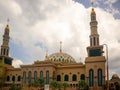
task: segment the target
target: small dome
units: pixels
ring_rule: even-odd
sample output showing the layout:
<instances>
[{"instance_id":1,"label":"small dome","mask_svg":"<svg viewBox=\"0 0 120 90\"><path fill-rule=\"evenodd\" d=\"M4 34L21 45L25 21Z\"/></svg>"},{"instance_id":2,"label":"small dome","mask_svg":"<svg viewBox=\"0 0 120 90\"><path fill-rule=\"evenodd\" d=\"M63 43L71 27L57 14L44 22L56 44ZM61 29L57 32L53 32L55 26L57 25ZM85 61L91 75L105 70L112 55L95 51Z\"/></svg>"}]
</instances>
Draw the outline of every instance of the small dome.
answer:
<instances>
[{"instance_id":1,"label":"small dome","mask_svg":"<svg viewBox=\"0 0 120 90\"><path fill-rule=\"evenodd\" d=\"M70 63L71 62L75 62L74 58L71 56L65 53L59 52L61 53L54 53L52 54L48 57L50 61L57 62L66 62L64 63L68 62Z\"/></svg>"},{"instance_id":2,"label":"small dome","mask_svg":"<svg viewBox=\"0 0 120 90\"><path fill-rule=\"evenodd\" d=\"M112 77L112 79L119 79L119 76L117 74L113 74Z\"/></svg>"}]
</instances>

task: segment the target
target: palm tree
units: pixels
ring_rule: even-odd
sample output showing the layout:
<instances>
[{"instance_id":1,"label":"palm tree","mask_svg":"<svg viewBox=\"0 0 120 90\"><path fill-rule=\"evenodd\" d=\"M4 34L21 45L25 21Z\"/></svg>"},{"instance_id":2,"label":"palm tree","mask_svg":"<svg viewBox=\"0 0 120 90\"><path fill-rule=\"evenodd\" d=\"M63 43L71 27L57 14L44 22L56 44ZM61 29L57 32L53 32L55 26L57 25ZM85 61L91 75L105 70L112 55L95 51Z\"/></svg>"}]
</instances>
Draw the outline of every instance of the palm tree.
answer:
<instances>
[{"instance_id":1,"label":"palm tree","mask_svg":"<svg viewBox=\"0 0 120 90\"><path fill-rule=\"evenodd\" d=\"M88 90L88 86L84 80L80 80L78 83L78 89L81 90Z\"/></svg>"},{"instance_id":2,"label":"palm tree","mask_svg":"<svg viewBox=\"0 0 120 90\"><path fill-rule=\"evenodd\" d=\"M62 85L64 89L65 90L66 90L67 87L69 87L69 84L65 82L62 84Z\"/></svg>"}]
</instances>

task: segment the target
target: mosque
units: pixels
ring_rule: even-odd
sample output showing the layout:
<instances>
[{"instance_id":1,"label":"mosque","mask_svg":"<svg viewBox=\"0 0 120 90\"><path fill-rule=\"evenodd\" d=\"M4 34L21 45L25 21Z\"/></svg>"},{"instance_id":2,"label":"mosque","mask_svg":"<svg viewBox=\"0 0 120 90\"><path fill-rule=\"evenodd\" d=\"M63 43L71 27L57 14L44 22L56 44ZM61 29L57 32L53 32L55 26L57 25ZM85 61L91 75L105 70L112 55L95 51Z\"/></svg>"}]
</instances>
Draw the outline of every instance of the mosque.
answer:
<instances>
[{"instance_id":1,"label":"mosque","mask_svg":"<svg viewBox=\"0 0 120 90\"><path fill-rule=\"evenodd\" d=\"M26 65L21 65L20 68L14 68L12 65L13 58L9 56L9 43L10 35L9 37L10 29L9 25L6 25L4 32L2 46L1 44L0 62L2 62L2 66L0 66L0 69L2 73L4 76L4 83L5 87L7 87L13 84L13 83L17 85L24 86L26 86L30 84L28 83L34 82L37 78L41 77L45 79L45 84L50 85L51 81L54 80L55 80L59 82L65 82L69 83L70 87L68 90L76 90L76 89L78 85L78 81L83 80L86 82L89 88L89 90L102 90L102 85L106 84L105 83L105 79L106 75L105 76L105 71L106 65L105 67L106 61L105 55L104 57L103 54L103 45L100 45L99 39L99 35L97 29L97 25L98 23L96 19L96 13L94 9L93 7L91 10L90 20L91 18L90 25L90 37L89 35L90 40L90 44L86 49L88 54L85 59L85 63L77 62L75 60L72 56L68 54L63 52L61 48L59 52L56 52L50 55L46 54L46 56L45 60L41 61L36 61L32 64Z\"/></svg>"}]
</instances>

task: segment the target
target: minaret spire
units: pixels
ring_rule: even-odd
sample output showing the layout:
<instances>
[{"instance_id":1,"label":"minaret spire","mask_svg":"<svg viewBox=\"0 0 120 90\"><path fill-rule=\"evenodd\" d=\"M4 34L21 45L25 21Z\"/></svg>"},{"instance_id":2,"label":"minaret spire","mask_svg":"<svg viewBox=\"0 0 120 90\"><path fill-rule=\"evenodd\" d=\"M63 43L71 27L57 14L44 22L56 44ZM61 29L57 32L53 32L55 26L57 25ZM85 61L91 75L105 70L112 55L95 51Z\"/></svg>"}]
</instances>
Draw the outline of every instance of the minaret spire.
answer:
<instances>
[{"instance_id":1,"label":"minaret spire","mask_svg":"<svg viewBox=\"0 0 120 90\"><path fill-rule=\"evenodd\" d=\"M10 29L8 24L9 22L9 18L7 21L7 24L5 28L3 38L3 42L1 46L1 55L9 56L9 39L10 39L9 35L9 31Z\"/></svg>"},{"instance_id":2,"label":"minaret spire","mask_svg":"<svg viewBox=\"0 0 120 90\"><path fill-rule=\"evenodd\" d=\"M92 57L95 56L102 56L102 52L101 54L103 47L103 46L99 44L99 35L97 29L97 25L98 23L96 19L96 13L94 9L94 4L93 0L91 2L92 7L90 17L91 18L90 25L90 32L91 32L89 37L90 39L90 45L88 48L87 46L88 56Z\"/></svg>"},{"instance_id":3,"label":"minaret spire","mask_svg":"<svg viewBox=\"0 0 120 90\"><path fill-rule=\"evenodd\" d=\"M62 53L62 41L60 41L60 53Z\"/></svg>"},{"instance_id":4,"label":"minaret spire","mask_svg":"<svg viewBox=\"0 0 120 90\"><path fill-rule=\"evenodd\" d=\"M9 25L9 19L7 19L7 24L4 30L3 41L1 47L0 59L4 64L8 66L8 64L11 68L13 58L9 57L9 38L10 40L9 34L10 30Z\"/></svg>"},{"instance_id":5,"label":"minaret spire","mask_svg":"<svg viewBox=\"0 0 120 90\"><path fill-rule=\"evenodd\" d=\"M46 50L46 54L45 59L48 60L48 50Z\"/></svg>"},{"instance_id":6,"label":"minaret spire","mask_svg":"<svg viewBox=\"0 0 120 90\"><path fill-rule=\"evenodd\" d=\"M90 46L98 46L99 44L99 35L97 31L97 26L98 22L96 20L96 14L94 10L94 4L93 0L92 0L91 4L92 4L91 17L90 27L91 31L90 40Z\"/></svg>"}]
</instances>

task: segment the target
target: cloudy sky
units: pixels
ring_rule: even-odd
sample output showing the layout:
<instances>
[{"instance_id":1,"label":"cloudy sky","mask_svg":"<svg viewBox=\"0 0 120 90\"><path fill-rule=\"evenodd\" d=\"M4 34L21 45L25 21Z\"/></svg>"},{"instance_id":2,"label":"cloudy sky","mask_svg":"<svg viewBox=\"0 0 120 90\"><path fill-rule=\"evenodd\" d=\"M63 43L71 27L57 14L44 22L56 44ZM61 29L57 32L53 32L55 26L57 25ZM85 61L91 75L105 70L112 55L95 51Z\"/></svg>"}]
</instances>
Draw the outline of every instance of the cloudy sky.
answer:
<instances>
[{"instance_id":1,"label":"cloudy sky","mask_svg":"<svg viewBox=\"0 0 120 90\"><path fill-rule=\"evenodd\" d=\"M7 23L7 18L11 19L9 23L10 27L10 56L14 58L13 63L14 66L17 67L21 64L32 64L34 61L39 60L45 60L45 56L47 50L49 55L56 52L59 52L60 41L62 41L62 47L63 52L67 53L74 57L77 62L84 62L87 55L86 47L89 46L89 42L90 28L89 24L90 20L91 6L90 0L0 0L0 43L2 43L2 37L4 30L5 27ZM98 25L98 32L100 35L100 44L107 44L109 49L109 62L110 74L112 74L116 73L120 75L120 0L95 0L95 4L94 5L97 17Z\"/></svg>"}]
</instances>

